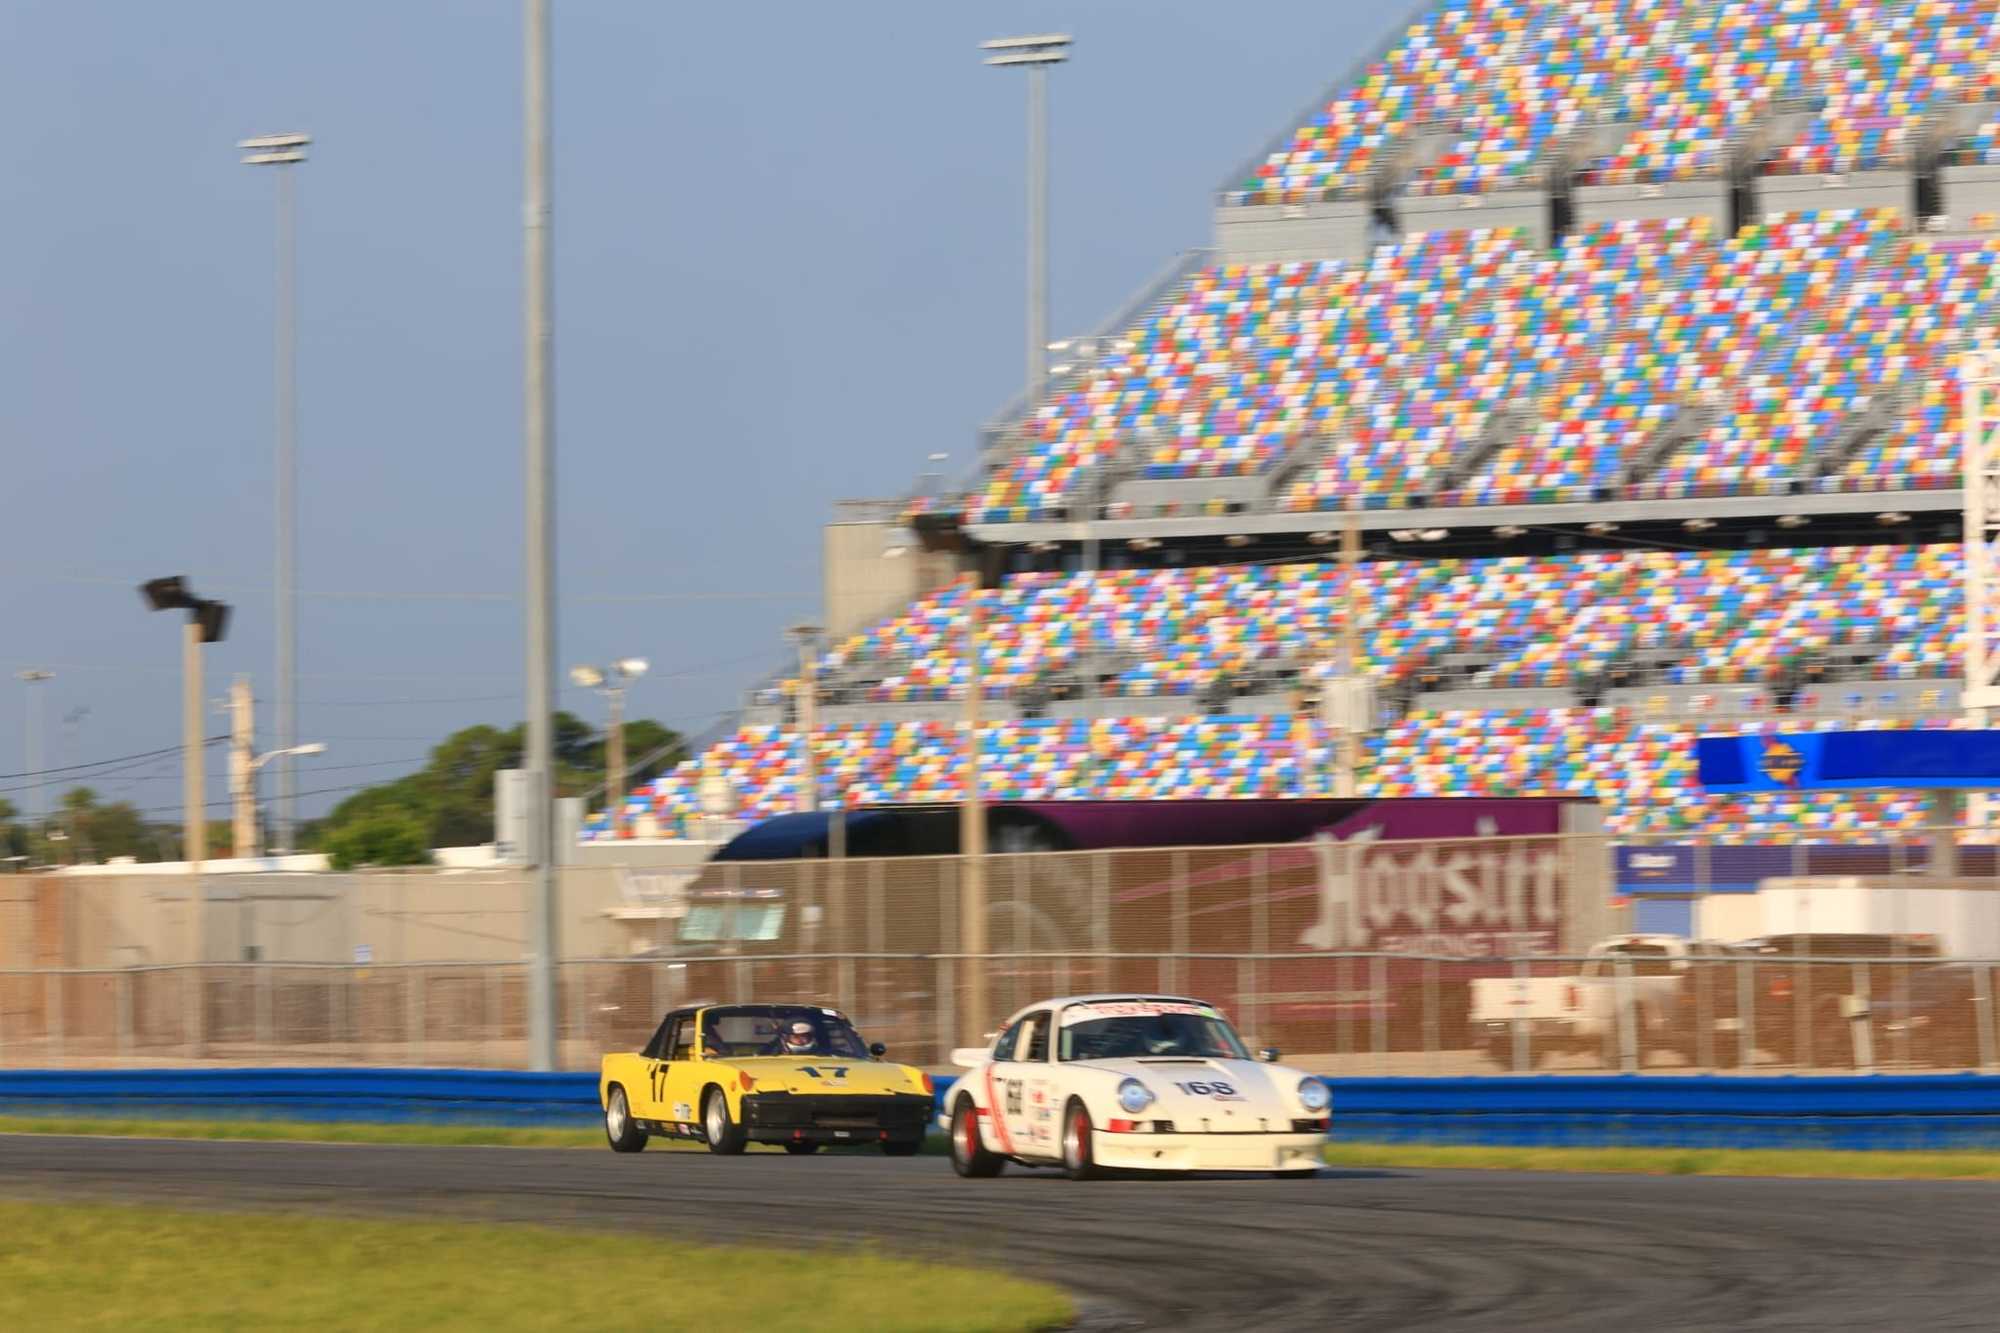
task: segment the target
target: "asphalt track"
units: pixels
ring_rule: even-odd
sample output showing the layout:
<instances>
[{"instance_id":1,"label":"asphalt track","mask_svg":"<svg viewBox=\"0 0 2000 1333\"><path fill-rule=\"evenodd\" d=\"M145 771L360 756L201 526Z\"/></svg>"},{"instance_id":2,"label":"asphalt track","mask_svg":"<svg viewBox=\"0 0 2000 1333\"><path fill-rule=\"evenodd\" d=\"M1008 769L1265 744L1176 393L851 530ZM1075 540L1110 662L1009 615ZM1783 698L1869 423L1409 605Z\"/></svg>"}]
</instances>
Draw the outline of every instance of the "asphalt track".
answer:
<instances>
[{"instance_id":1,"label":"asphalt track","mask_svg":"<svg viewBox=\"0 0 2000 1333\"><path fill-rule=\"evenodd\" d=\"M943 1158L751 1155L733 1159L655 1150L631 1158L593 1151L95 1139L0 1135L0 1193L11 1197L121 1199L182 1206L425 1214L655 1231L679 1237L817 1244L872 1237L887 1247L1046 1277L1076 1292L1088 1327L1172 1329L1770 1329L1992 1328L2000 1305L2000 1271L1991 1250L2000 1186L1982 1182L1818 1181L1328 1169L1309 1182L1225 1177L1078 1182L1014 1168L996 1181L960 1181ZM590 1293L579 1293L578 1321L587 1323Z\"/></svg>"}]
</instances>

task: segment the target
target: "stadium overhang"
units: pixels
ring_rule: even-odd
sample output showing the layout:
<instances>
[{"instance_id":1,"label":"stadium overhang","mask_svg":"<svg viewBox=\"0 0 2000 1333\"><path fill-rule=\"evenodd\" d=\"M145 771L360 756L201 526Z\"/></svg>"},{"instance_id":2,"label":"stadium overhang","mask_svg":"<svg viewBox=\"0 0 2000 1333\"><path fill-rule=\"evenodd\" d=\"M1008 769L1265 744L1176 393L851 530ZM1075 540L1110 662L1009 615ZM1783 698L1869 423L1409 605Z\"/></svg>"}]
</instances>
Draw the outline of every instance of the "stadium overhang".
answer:
<instances>
[{"instance_id":1,"label":"stadium overhang","mask_svg":"<svg viewBox=\"0 0 2000 1333\"><path fill-rule=\"evenodd\" d=\"M965 524L964 532L980 543L1080 542L1092 538L1105 543L1140 537L1220 539L1229 535L1303 534L1353 523L1364 531L1436 527L1461 530L1524 527L1578 526L1593 522L1652 523L1690 519L1735 520L1824 515L1961 512L1963 499L1958 488L1764 496L1747 496L1412 508L1354 511L1252 512L1212 515Z\"/></svg>"}]
</instances>

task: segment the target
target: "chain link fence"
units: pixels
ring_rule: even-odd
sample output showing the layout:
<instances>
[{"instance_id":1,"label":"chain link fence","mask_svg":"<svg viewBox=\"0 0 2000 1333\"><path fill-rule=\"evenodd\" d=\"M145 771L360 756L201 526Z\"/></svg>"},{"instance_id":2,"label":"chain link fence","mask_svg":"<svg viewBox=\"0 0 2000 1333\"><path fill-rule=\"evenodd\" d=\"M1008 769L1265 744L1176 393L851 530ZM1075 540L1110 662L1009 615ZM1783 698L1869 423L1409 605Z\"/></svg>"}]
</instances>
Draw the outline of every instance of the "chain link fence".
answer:
<instances>
[{"instance_id":1,"label":"chain link fence","mask_svg":"<svg viewBox=\"0 0 2000 1333\"><path fill-rule=\"evenodd\" d=\"M565 867L559 893L558 1022L562 1065L590 1069L604 1051L637 1048L667 1008L695 1002L810 1000L836 1004L902 1060L935 1067L1015 1009L1055 994L1110 990L1194 994L1225 1007L1249 1040L1326 1074L1443 1075L1564 1070L1961 1069L1995 1065L1994 964L1920 948L1896 905L1867 953L1800 929L1785 952L1700 941L1744 938L1756 893L1718 893L1702 877L1746 849L1550 833L1523 837L1289 843L1266 846L989 855L976 877L958 857L847 858L669 867ZM527 1062L527 876L511 871L280 875L151 876L0 877L0 1067L187 1062L521 1066ZM1591 947L1632 927L1639 904L1616 894L1613 867L1623 879L1660 871L1653 899L1692 905L1695 943L1637 942L1610 956ZM1749 874L1908 875L1921 854L1862 846L1771 851ZM1993 878L1907 881L2000 909ZM968 911L984 915L983 953L963 952Z\"/></svg>"}]
</instances>

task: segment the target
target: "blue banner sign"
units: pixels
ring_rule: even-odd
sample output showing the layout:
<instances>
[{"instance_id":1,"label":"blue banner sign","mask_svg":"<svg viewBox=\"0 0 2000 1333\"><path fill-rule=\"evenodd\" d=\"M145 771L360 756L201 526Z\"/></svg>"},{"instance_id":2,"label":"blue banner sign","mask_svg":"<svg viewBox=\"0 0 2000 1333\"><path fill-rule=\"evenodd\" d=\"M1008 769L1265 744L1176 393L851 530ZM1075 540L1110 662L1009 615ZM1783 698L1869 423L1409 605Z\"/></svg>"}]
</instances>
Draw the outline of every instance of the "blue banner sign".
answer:
<instances>
[{"instance_id":1,"label":"blue banner sign","mask_svg":"<svg viewBox=\"0 0 2000 1333\"><path fill-rule=\"evenodd\" d=\"M1791 733L1700 738L1695 742L1699 782L1711 792L1769 792L1882 788L1908 790L1951 788L2000 790L2000 731L1937 730L1924 730Z\"/></svg>"}]
</instances>

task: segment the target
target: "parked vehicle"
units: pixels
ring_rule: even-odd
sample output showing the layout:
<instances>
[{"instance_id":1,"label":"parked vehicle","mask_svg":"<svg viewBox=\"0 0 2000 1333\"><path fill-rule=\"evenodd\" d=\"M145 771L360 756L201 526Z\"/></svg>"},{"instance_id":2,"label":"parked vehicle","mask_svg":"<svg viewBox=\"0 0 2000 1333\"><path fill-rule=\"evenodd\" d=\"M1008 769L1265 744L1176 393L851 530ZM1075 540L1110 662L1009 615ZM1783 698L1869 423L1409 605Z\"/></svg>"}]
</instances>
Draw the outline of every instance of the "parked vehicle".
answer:
<instances>
[{"instance_id":1,"label":"parked vehicle","mask_svg":"<svg viewBox=\"0 0 2000 1333\"><path fill-rule=\"evenodd\" d=\"M1609 1066L1620 1059L1628 1026L1641 1062L1648 1052L1673 1045L1674 1020L1680 1011L1679 994L1694 958L1713 956L1715 946L1670 935L1630 934L1609 937L1592 947L1579 975L1481 978L1471 981L1472 1025L1489 1060L1505 1069L1514 1067L1516 1024L1526 1024L1530 1063L1538 1065L1552 1053L1598 1052Z\"/></svg>"}]
</instances>

